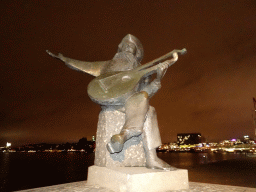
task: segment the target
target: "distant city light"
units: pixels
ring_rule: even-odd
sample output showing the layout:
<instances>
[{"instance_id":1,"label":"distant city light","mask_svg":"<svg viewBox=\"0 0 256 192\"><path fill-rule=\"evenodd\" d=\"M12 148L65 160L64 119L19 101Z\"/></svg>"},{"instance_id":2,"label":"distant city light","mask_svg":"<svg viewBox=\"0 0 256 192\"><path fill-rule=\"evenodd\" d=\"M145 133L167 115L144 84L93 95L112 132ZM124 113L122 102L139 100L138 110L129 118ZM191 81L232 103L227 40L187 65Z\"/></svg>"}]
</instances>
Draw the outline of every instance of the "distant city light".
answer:
<instances>
[{"instance_id":1,"label":"distant city light","mask_svg":"<svg viewBox=\"0 0 256 192\"><path fill-rule=\"evenodd\" d=\"M6 147L10 147L11 145L11 143L7 142Z\"/></svg>"},{"instance_id":2,"label":"distant city light","mask_svg":"<svg viewBox=\"0 0 256 192\"><path fill-rule=\"evenodd\" d=\"M232 139L231 141L236 141L236 139Z\"/></svg>"}]
</instances>

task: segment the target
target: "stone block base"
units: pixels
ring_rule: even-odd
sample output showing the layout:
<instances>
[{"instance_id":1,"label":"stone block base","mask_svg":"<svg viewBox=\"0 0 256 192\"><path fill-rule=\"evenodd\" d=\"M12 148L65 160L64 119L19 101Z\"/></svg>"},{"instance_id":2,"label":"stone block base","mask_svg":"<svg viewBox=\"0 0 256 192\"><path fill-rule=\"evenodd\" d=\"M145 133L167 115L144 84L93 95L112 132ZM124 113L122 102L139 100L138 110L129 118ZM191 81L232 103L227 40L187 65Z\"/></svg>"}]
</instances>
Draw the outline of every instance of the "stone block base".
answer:
<instances>
[{"instance_id":1,"label":"stone block base","mask_svg":"<svg viewBox=\"0 0 256 192\"><path fill-rule=\"evenodd\" d=\"M110 154L106 147L107 143L110 141L112 136L116 134L119 134L125 122L125 114L110 107L105 108L100 112L98 124L96 138L96 143L95 160L94 164L98 166L105 167L115 167L138 166L145 166L146 161L143 146L142 140L142 136L132 138L125 143L123 150L119 153Z\"/></svg>"},{"instance_id":2,"label":"stone block base","mask_svg":"<svg viewBox=\"0 0 256 192\"><path fill-rule=\"evenodd\" d=\"M156 170L148 169L144 167L122 167L110 168L94 166L90 166L88 172L88 176L87 185L95 185L109 189L116 192L164 192L174 190L189 189L188 175L188 171L184 169L179 169L175 171L168 171Z\"/></svg>"}]
</instances>

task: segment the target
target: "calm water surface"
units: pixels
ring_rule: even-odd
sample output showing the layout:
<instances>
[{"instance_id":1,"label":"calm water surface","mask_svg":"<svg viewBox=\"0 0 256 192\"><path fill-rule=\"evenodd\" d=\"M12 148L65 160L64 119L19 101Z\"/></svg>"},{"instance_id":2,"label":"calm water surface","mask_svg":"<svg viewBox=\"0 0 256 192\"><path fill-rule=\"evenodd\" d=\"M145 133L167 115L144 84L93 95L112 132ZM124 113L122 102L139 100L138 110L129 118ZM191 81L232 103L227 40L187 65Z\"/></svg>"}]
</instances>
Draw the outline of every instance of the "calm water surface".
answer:
<instances>
[{"instance_id":1,"label":"calm water surface","mask_svg":"<svg viewBox=\"0 0 256 192\"><path fill-rule=\"evenodd\" d=\"M0 153L0 191L13 191L32 188L52 185L77 181L86 180L88 167L89 166L93 165L94 158L94 154L78 153ZM246 157L245 154L213 153L158 153L159 157L175 167L187 169L189 170L189 181L200 182L222 184L252 187L256 187L256 157Z\"/></svg>"}]
</instances>

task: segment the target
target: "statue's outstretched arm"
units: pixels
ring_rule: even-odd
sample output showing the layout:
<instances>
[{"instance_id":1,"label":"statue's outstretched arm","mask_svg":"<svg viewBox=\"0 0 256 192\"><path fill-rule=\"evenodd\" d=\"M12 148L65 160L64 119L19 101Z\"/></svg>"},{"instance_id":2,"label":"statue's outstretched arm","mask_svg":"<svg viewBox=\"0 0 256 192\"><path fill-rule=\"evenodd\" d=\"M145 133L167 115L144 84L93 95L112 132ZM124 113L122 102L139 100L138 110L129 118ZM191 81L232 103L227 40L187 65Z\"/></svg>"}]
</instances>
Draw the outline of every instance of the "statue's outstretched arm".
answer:
<instances>
[{"instance_id":1,"label":"statue's outstretched arm","mask_svg":"<svg viewBox=\"0 0 256 192\"><path fill-rule=\"evenodd\" d=\"M75 70L81 71L89 74L95 76L99 76L104 67L110 62L108 61L103 61L89 62L81 61L65 57L61 54L56 55L47 50L45 51L51 56L55 58L59 59L64 62L67 66Z\"/></svg>"}]
</instances>

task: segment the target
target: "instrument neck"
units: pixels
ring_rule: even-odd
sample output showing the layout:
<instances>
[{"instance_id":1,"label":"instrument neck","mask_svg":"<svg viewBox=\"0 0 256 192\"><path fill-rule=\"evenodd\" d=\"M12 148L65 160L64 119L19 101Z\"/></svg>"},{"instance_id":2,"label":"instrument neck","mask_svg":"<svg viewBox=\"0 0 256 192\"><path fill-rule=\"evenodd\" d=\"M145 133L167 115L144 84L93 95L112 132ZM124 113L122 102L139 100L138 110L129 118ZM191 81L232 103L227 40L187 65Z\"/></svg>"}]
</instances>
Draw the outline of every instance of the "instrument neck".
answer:
<instances>
[{"instance_id":1,"label":"instrument neck","mask_svg":"<svg viewBox=\"0 0 256 192\"><path fill-rule=\"evenodd\" d=\"M186 51L185 47L184 49L180 50L178 50L176 49L168 53L167 54L160 57L154 60L139 67L134 70L136 70L140 71L144 69L148 68L165 60L173 56L173 53L177 52L178 53L184 54Z\"/></svg>"}]
</instances>

